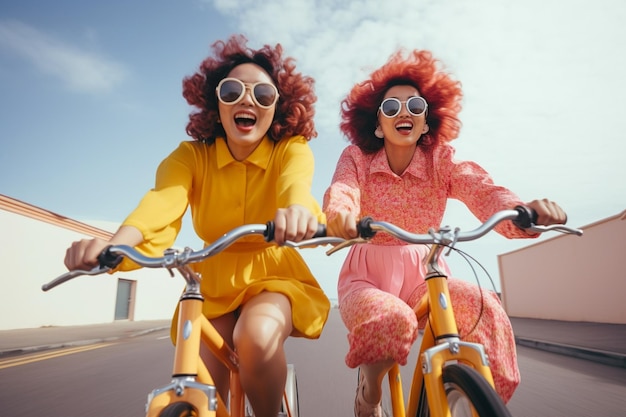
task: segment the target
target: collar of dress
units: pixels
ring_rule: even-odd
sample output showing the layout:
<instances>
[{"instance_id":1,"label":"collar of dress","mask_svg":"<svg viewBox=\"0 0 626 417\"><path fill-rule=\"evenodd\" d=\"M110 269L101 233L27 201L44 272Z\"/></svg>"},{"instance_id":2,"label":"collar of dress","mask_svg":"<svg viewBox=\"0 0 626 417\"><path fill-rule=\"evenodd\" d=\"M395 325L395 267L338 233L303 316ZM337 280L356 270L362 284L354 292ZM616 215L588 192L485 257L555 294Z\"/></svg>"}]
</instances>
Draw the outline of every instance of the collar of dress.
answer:
<instances>
[{"instance_id":1,"label":"collar of dress","mask_svg":"<svg viewBox=\"0 0 626 417\"><path fill-rule=\"evenodd\" d=\"M413 157L409 165L405 170L400 177L402 177L408 174L417 178L426 179L428 176L427 171L427 159L425 154L421 148L417 147L413 155ZM386 154L385 149L382 148L374 154L370 166L370 173L385 173L394 176L398 176L390 168Z\"/></svg>"},{"instance_id":2,"label":"collar of dress","mask_svg":"<svg viewBox=\"0 0 626 417\"><path fill-rule=\"evenodd\" d=\"M216 138L215 143L216 147L217 161L218 168L220 169L232 163L247 163L255 165L262 169L267 169L274 146L274 142L266 135L261 141L255 150L243 161L238 161L234 159L226 143L225 138L221 137Z\"/></svg>"}]
</instances>

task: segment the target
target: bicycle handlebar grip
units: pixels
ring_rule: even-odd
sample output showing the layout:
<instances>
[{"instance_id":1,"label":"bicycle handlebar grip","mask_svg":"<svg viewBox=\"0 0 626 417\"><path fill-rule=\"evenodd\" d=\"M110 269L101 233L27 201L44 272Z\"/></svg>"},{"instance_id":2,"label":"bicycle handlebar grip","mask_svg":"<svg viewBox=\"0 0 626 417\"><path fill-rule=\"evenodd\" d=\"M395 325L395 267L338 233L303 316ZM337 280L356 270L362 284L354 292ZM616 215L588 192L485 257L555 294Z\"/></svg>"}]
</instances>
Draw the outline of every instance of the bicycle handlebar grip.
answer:
<instances>
[{"instance_id":1,"label":"bicycle handlebar grip","mask_svg":"<svg viewBox=\"0 0 626 417\"><path fill-rule=\"evenodd\" d=\"M526 229L530 227L535 224L536 224L538 215L537 215L536 211L529 207L520 205L515 207L515 209L518 213L518 218L512 221L516 226L521 228Z\"/></svg>"},{"instance_id":2,"label":"bicycle handlebar grip","mask_svg":"<svg viewBox=\"0 0 626 417\"><path fill-rule=\"evenodd\" d=\"M372 218L368 216L369 217L364 217L360 219L357 225L357 229L358 233L361 238L368 239L372 237L376 234L376 231L372 230L370 226L373 220Z\"/></svg>"},{"instance_id":3,"label":"bicycle handlebar grip","mask_svg":"<svg viewBox=\"0 0 626 417\"><path fill-rule=\"evenodd\" d=\"M266 224L267 229L264 234L264 238L266 242L270 242L274 240L275 226L274 221L268 221ZM322 237L326 237L326 225L324 224L318 223L317 231L315 233L312 238Z\"/></svg>"},{"instance_id":4,"label":"bicycle handlebar grip","mask_svg":"<svg viewBox=\"0 0 626 417\"><path fill-rule=\"evenodd\" d=\"M314 238L321 237L325 237L327 236L327 232L326 225L324 224L318 223L318 227L316 232L313 237Z\"/></svg>"},{"instance_id":5,"label":"bicycle handlebar grip","mask_svg":"<svg viewBox=\"0 0 626 417\"><path fill-rule=\"evenodd\" d=\"M118 255L113 255L110 251L111 246L107 246L98 256L98 260L100 267L105 267L114 268L122 262L123 257Z\"/></svg>"}]
</instances>

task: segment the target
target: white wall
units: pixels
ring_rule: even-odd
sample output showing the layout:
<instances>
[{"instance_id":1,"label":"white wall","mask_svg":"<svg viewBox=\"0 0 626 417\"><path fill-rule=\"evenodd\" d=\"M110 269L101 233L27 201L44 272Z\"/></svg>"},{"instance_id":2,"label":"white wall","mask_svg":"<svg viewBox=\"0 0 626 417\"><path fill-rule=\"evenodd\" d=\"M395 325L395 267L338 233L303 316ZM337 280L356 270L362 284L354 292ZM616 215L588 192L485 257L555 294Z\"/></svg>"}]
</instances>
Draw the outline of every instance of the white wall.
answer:
<instances>
[{"instance_id":1,"label":"white wall","mask_svg":"<svg viewBox=\"0 0 626 417\"><path fill-rule=\"evenodd\" d=\"M112 275L107 274L91 277L79 277L47 292L41 291L41 286L66 271L63 262L66 249L72 241L89 237L66 229L4 210L0 210L0 288L0 330L53 326L76 325L113 322L114 317L118 277L136 281L134 320L170 319L184 283L178 274L172 279L166 270L142 270Z\"/></svg>"},{"instance_id":2,"label":"white wall","mask_svg":"<svg viewBox=\"0 0 626 417\"><path fill-rule=\"evenodd\" d=\"M584 234L580 237L570 235L546 240L513 252L507 253L499 256L500 271L504 306L510 316L575 321L626 324L626 220L618 216L583 227Z\"/></svg>"}]
</instances>

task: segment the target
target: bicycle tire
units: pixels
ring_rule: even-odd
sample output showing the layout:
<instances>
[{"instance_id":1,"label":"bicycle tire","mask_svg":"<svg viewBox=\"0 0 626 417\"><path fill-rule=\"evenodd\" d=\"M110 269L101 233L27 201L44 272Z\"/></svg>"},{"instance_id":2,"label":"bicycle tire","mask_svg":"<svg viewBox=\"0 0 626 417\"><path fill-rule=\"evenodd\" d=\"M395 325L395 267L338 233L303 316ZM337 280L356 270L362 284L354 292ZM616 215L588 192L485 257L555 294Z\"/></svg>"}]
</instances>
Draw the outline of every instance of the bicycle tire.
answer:
<instances>
[{"instance_id":1,"label":"bicycle tire","mask_svg":"<svg viewBox=\"0 0 626 417\"><path fill-rule=\"evenodd\" d=\"M452 364L447 366L443 370L443 378L444 386L453 417L458 417L468 415L461 410L467 410L466 406L469 402L480 417L512 417L502 400L491 385L484 378L484 377L473 368L462 364Z\"/></svg>"},{"instance_id":2,"label":"bicycle tire","mask_svg":"<svg viewBox=\"0 0 626 417\"><path fill-rule=\"evenodd\" d=\"M189 403L185 402L176 402L166 406L159 414L159 417L195 417L198 415L197 411L193 405Z\"/></svg>"},{"instance_id":3,"label":"bicycle tire","mask_svg":"<svg viewBox=\"0 0 626 417\"><path fill-rule=\"evenodd\" d=\"M473 416L469 408L468 410L468 403L476 411L476 415L483 417L512 417L502 400L492 387L475 369L465 365L459 364L452 364L445 367L443 371L443 381L452 417L456 417ZM426 395L424 382L420 394L420 399L416 417L430 417L430 411Z\"/></svg>"}]
</instances>

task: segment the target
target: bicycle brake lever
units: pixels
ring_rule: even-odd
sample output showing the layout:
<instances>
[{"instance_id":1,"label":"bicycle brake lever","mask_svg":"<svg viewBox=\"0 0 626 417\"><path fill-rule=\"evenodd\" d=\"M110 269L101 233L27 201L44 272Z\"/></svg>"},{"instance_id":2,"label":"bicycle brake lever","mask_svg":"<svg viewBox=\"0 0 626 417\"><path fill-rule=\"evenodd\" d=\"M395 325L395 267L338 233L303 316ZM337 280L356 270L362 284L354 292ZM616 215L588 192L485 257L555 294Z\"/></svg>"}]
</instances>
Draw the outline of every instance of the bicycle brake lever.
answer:
<instances>
[{"instance_id":1,"label":"bicycle brake lever","mask_svg":"<svg viewBox=\"0 0 626 417\"><path fill-rule=\"evenodd\" d=\"M369 239L361 237L345 240L327 251L326 250L326 254L329 256L334 253L344 248L351 246L355 244L365 243L369 243Z\"/></svg>"},{"instance_id":2,"label":"bicycle brake lever","mask_svg":"<svg viewBox=\"0 0 626 417\"><path fill-rule=\"evenodd\" d=\"M566 234L574 234L578 236L582 236L583 232L582 230L569 227L562 224L555 224L547 226L539 225L534 225L534 224L529 227L525 229L531 232L538 233L542 233L552 231L558 232Z\"/></svg>"},{"instance_id":3,"label":"bicycle brake lever","mask_svg":"<svg viewBox=\"0 0 626 417\"><path fill-rule=\"evenodd\" d=\"M336 245L332 248L325 252L327 256L329 256L338 251L344 248L349 247L355 244L368 243L371 238L376 234L376 231L372 230L371 225L373 219L368 216L362 218L357 224L358 237L344 240Z\"/></svg>"},{"instance_id":4,"label":"bicycle brake lever","mask_svg":"<svg viewBox=\"0 0 626 417\"><path fill-rule=\"evenodd\" d=\"M335 244L344 242L344 239L336 237L331 237L325 236L323 237L315 237L297 242L291 241L285 241L284 246L300 249L304 248L315 247L322 245Z\"/></svg>"},{"instance_id":5,"label":"bicycle brake lever","mask_svg":"<svg viewBox=\"0 0 626 417\"><path fill-rule=\"evenodd\" d=\"M69 271L63 274L51 281L41 286L43 291L47 291L76 277L86 275L90 276L97 275L107 272L112 268L108 267L103 267L97 266L90 270L75 270Z\"/></svg>"},{"instance_id":6,"label":"bicycle brake lever","mask_svg":"<svg viewBox=\"0 0 626 417\"><path fill-rule=\"evenodd\" d=\"M517 219L511 220L515 225L530 232L539 233L550 231L560 232L566 234L575 234L579 236L583 234L582 230L569 227L562 224L554 224L546 226L536 224L537 220L537 212L526 206L516 206L515 209L519 214Z\"/></svg>"}]
</instances>

